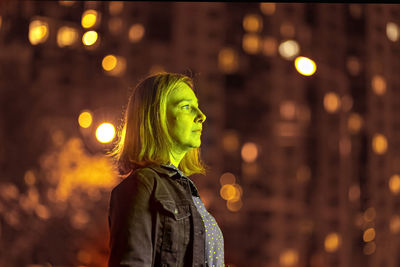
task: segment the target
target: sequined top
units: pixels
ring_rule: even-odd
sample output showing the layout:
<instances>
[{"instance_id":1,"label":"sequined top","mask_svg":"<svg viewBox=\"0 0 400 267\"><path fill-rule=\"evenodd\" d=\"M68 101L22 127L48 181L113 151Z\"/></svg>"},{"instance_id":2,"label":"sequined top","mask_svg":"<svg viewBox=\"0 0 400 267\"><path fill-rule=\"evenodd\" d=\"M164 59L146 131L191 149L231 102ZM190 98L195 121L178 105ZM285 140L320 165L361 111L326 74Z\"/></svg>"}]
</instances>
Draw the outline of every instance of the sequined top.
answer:
<instances>
[{"instance_id":1,"label":"sequined top","mask_svg":"<svg viewBox=\"0 0 400 267\"><path fill-rule=\"evenodd\" d=\"M171 164L169 165L161 165L168 168L172 168L178 172L184 178L188 179L192 193L192 198L197 210L201 216L203 221L206 233L205 238L206 264L207 267L224 267L224 241L222 232L219 227L215 219L206 209L203 202L199 196L197 189L194 184L194 182L187 177L177 168Z\"/></svg>"}]
</instances>

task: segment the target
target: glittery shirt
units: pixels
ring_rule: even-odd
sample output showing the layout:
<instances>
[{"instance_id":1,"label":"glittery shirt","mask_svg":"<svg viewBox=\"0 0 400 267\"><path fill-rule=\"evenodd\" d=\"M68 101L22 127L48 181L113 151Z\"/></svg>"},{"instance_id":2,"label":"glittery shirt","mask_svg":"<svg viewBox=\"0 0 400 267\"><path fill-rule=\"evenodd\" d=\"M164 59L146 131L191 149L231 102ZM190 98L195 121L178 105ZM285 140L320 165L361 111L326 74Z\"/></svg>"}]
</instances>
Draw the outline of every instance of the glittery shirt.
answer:
<instances>
[{"instance_id":1,"label":"glittery shirt","mask_svg":"<svg viewBox=\"0 0 400 267\"><path fill-rule=\"evenodd\" d=\"M192 198L197 210L201 216L203 221L206 233L205 238L206 264L207 267L224 267L224 241L222 232L219 227L215 219L206 209L203 202L199 196L198 191L193 182L187 177L177 168L171 164L169 165L163 165L161 166L172 168L178 172L181 177L188 179L190 186L192 194Z\"/></svg>"}]
</instances>

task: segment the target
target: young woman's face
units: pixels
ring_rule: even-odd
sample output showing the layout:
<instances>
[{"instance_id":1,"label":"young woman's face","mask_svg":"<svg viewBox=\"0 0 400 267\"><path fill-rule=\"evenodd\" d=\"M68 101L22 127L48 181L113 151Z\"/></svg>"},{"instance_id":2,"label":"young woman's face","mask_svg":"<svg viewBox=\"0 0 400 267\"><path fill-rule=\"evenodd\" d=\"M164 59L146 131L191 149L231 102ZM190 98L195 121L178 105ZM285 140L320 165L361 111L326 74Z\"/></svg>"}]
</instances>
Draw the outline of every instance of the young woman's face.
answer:
<instances>
[{"instance_id":1,"label":"young woman's face","mask_svg":"<svg viewBox=\"0 0 400 267\"><path fill-rule=\"evenodd\" d=\"M202 123L205 121L206 117L198 107L198 100L192 89L185 83L181 82L169 95L167 99L167 103L166 114L169 127L169 132L172 138L175 142L175 149L182 151L187 151L193 148L200 147L201 143L200 136L201 138Z\"/></svg>"}]
</instances>

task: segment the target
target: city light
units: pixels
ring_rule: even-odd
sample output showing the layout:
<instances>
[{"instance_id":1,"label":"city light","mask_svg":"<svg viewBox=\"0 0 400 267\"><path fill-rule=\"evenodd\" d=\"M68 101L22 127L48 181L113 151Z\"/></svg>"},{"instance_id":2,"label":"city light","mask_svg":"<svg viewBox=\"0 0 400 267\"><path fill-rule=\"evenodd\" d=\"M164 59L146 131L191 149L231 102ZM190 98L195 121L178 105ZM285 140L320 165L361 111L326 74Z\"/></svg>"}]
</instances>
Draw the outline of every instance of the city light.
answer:
<instances>
[{"instance_id":1,"label":"city light","mask_svg":"<svg viewBox=\"0 0 400 267\"><path fill-rule=\"evenodd\" d=\"M338 95L334 92L329 92L325 94L323 101L324 107L326 111L330 113L334 113L339 110L339 108L341 105L341 101Z\"/></svg>"},{"instance_id":2,"label":"city light","mask_svg":"<svg viewBox=\"0 0 400 267\"><path fill-rule=\"evenodd\" d=\"M280 105L280 113L281 117L285 119L290 120L294 119L296 114L296 106L294 102L295 101L287 100L286 101L282 101Z\"/></svg>"},{"instance_id":3,"label":"city light","mask_svg":"<svg viewBox=\"0 0 400 267\"><path fill-rule=\"evenodd\" d=\"M242 159L246 162L251 162L255 161L258 155L258 149L256 144L251 142L246 142L242 147L241 153Z\"/></svg>"},{"instance_id":4,"label":"city light","mask_svg":"<svg viewBox=\"0 0 400 267\"><path fill-rule=\"evenodd\" d=\"M350 132L354 134L359 132L361 128L363 123L363 119L362 118L359 114L355 113L351 113L349 116L347 125Z\"/></svg>"},{"instance_id":5,"label":"city light","mask_svg":"<svg viewBox=\"0 0 400 267\"><path fill-rule=\"evenodd\" d=\"M256 14L247 14L243 19L243 27L245 31L252 33L259 33L262 31L263 25L262 17Z\"/></svg>"},{"instance_id":6,"label":"city light","mask_svg":"<svg viewBox=\"0 0 400 267\"><path fill-rule=\"evenodd\" d=\"M113 55L108 55L104 57L102 61L102 66L104 70L109 71L110 71L116 67L117 63L117 58Z\"/></svg>"},{"instance_id":7,"label":"city light","mask_svg":"<svg viewBox=\"0 0 400 267\"><path fill-rule=\"evenodd\" d=\"M123 9L124 5L125 4L121 1L110 1L109 4L109 13L112 15L117 15L121 13Z\"/></svg>"},{"instance_id":8,"label":"city light","mask_svg":"<svg viewBox=\"0 0 400 267\"><path fill-rule=\"evenodd\" d=\"M348 57L346 62L346 66L348 70L351 75L355 76L359 74L361 69L361 64L358 58L353 56L349 56L351 57Z\"/></svg>"},{"instance_id":9,"label":"city light","mask_svg":"<svg viewBox=\"0 0 400 267\"><path fill-rule=\"evenodd\" d=\"M82 15L81 24L83 28L90 28L94 26L98 21L98 13L96 10L90 9L88 10L86 10Z\"/></svg>"},{"instance_id":10,"label":"city light","mask_svg":"<svg viewBox=\"0 0 400 267\"><path fill-rule=\"evenodd\" d=\"M276 55L277 51L277 46L278 48L277 41L274 37L265 37L263 41L262 47L262 51L264 55L268 56L272 56Z\"/></svg>"},{"instance_id":11,"label":"city light","mask_svg":"<svg viewBox=\"0 0 400 267\"><path fill-rule=\"evenodd\" d=\"M221 187L220 192L221 197L225 200L231 200L235 198L238 193L235 187L231 184L226 184Z\"/></svg>"},{"instance_id":12,"label":"city light","mask_svg":"<svg viewBox=\"0 0 400 267\"><path fill-rule=\"evenodd\" d=\"M372 228L369 228L364 231L363 238L364 242L369 242L374 240L375 238L375 229L371 227Z\"/></svg>"},{"instance_id":13,"label":"city light","mask_svg":"<svg viewBox=\"0 0 400 267\"><path fill-rule=\"evenodd\" d=\"M341 239L337 233L330 233L325 237L324 246L326 251L331 253L336 251L340 245L341 241Z\"/></svg>"},{"instance_id":14,"label":"city light","mask_svg":"<svg viewBox=\"0 0 400 267\"><path fill-rule=\"evenodd\" d=\"M295 30L294 26L290 23L289 22L285 22L281 24L280 28L280 32L282 36L282 37L287 38L293 38L295 35Z\"/></svg>"},{"instance_id":15,"label":"city light","mask_svg":"<svg viewBox=\"0 0 400 267\"><path fill-rule=\"evenodd\" d=\"M143 25L141 24L134 24L130 27L128 35L130 42L135 43L139 42L143 37L145 33L145 29Z\"/></svg>"},{"instance_id":16,"label":"city light","mask_svg":"<svg viewBox=\"0 0 400 267\"><path fill-rule=\"evenodd\" d=\"M222 187L223 186L227 184L235 184L236 180L235 176L233 176L235 175L229 172L225 172L225 173L221 175L220 179L220 183Z\"/></svg>"},{"instance_id":17,"label":"city light","mask_svg":"<svg viewBox=\"0 0 400 267\"><path fill-rule=\"evenodd\" d=\"M387 140L385 136L381 134L375 134L373 137L372 141L372 145L373 151L377 154L381 155L385 153L387 149L388 145Z\"/></svg>"},{"instance_id":18,"label":"city light","mask_svg":"<svg viewBox=\"0 0 400 267\"><path fill-rule=\"evenodd\" d=\"M364 212L363 217L366 222L373 222L371 221L375 220L376 215L376 211L374 207L371 207L369 208Z\"/></svg>"},{"instance_id":19,"label":"city light","mask_svg":"<svg viewBox=\"0 0 400 267\"><path fill-rule=\"evenodd\" d=\"M279 45L278 50L281 56L286 59L289 60L293 59L296 55L297 56L300 50L299 44L296 41L292 40L288 40L283 42Z\"/></svg>"},{"instance_id":20,"label":"city light","mask_svg":"<svg viewBox=\"0 0 400 267\"><path fill-rule=\"evenodd\" d=\"M304 57L297 57L295 60L295 66L297 71L301 74L305 76L309 76L314 74L317 68L315 62L312 60L308 58Z\"/></svg>"},{"instance_id":21,"label":"city light","mask_svg":"<svg viewBox=\"0 0 400 267\"><path fill-rule=\"evenodd\" d=\"M239 66L237 53L234 49L230 48L222 48L219 53L218 56L218 63L219 69L225 73L229 73L227 74L233 73L237 70Z\"/></svg>"},{"instance_id":22,"label":"city light","mask_svg":"<svg viewBox=\"0 0 400 267\"><path fill-rule=\"evenodd\" d=\"M393 234L398 234L400 231L400 216L398 215L393 215L391 219L390 220L389 226L390 230Z\"/></svg>"},{"instance_id":23,"label":"city light","mask_svg":"<svg viewBox=\"0 0 400 267\"><path fill-rule=\"evenodd\" d=\"M66 26L62 26L64 27L60 27L57 33L57 43L59 46L60 47L70 46L74 44L77 41L78 37L78 31L74 28Z\"/></svg>"},{"instance_id":24,"label":"city light","mask_svg":"<svg viewBox=\"0 0 400 267\"><path fill-rule=\"evenodd\" d=\"M113 125L109 123L103 123L97 128L96 133L96 137L99 142L103 143L107 143L111 141L114 138L115 134L115 129Z\"/></svg>"},{"instance_id":25,"label":"city light","mask_svg":"<svg viewBox=\"0 0 400 267\"><path fill-rule=\"evenodd\" d=\"M87 128L91 126L92 122L92 114L88 111L84 111L79 115L78 120L79 125L83 128Z\"/></svg>"},{"instance_id":26,"label":"city light","mask_svg":"<svg viewBox=\"0 0 400 267\"><path fill-rule=\"evenodd\" d=\"M387 86L386 85L386 80L380 75L374 75L371 82L372 88L375 94L379 95L383 95L386 91Z\"/></svg>"},{"instance_id":27,"label":"city light","mask_svg":"<svg viewBox=\"0 0 400 267\"><path fill-rule=\"evenodd\" d=\"M63 6L69 7L73 5L75 5L73 4L77 1L69 1L62 0L58 1L59 4Z\"/></svg>"},{"instance_id":28,"label":"city light","mask_svg":"<svg viewBox=\"0 0 400 267\"><path fill-rule=\"evenodd\" d=\"M388 22L386 25L386 32L387 36L390 41L395 42L399 39L399 27L396 23L392 22Z\"/></svg>"},{"instance_id":29,"label":"city light","mask_svg":"<svg viewBox=\"0 0 400 267\"><path fill-rule=\"evenodd\" d=\"M232 130L225 132L223 139L222 138L223 148L228 152L236 152L239 147L239 138L236 132Z\"/></svg>"},{"instance_id":30,"label":"city light","mask_svg":"<svg viewBox=\"0 0 400 267\"><path fill-rule=\"evenodd\" d=\"M228 200L226 203L227 209L232 212L236 212L240 210L242 208L243 204L242 200L240 199L235 201L233 200Z\"/></svg>"},{"instance_id":31,"label":"city light","mask_svg":"<svg viewBox=\"0 0 400 267\"><path fill-rule=\"evenodd\" d=\"M400 192L400 175L396 174L395 174L391 176L389 180L389 188L392 193L396 195Z\"/></svg>"},{"instance_id":32,"label":"city light","mask_svg":"<svg viewBox=\"0 0 400 267\"><path fill-rule=\"evenodd\" d=\"M250 54L255 54L259 52L261 47L261 43L260 36L256 34L252 33L248 33L243 35L242 46L244 51Z\"/></svg>"},{"instance_id":33,"label":"city light","mask_svg":"<svg viewBox=\"0 0 400 267\"><path fill-rule=\"evenodd\" d=\"M96 43L97 39L98 39L98 35L96 31L89 31L83 34L82 41L86 46L90 46Z\"/></svg>"},{"instance_id":34,"label":"city light","mask_svg":"<svg viewBox=\"0 0 400 267\"><path fill-rule=\"evenodd\" d=\"M363 253L366 255L370 255L374 253L376 249L376 245L374 241L366 243L363 249Z\"/></svg>"},{"instance_id":35,"label":"city light","mask_svg":"<svg viewBox=\"0 0 400 267\"><path fill-rule=\"evenodd\" d=\"M29 28L29 40L32 45L37 45L37 44L45 42L48 38L49 34L49 28L48 23L40 20L34 20L30 23Z\"/></svg>"},{"instance_id":36,"label":"city light","mask_svg":"<svg viewBox=\"0 0 400 267\"><path fill-rule=\"evenodd\" d=\"M288 267L297 265L299 260L299 256L297 251L293 249L287 249L281 253L279 258L280 266Z\"/></svg>"},{"instance_id":37,"label":"city light","mask_svg":"<svg viewBox=\"0 0 400 267\"><path fill-rule=\"evenodd\" d=\"M102 66L106 73L113 76L119 76L123 74L125 72L126 68L126 59L122 57L113 55L108 55L103 58L102 62Z\"/></svg>"},{"instance_id":38,"label":"city light","mask_svg":"<svg viewBox=\"0 0 400 267\"><path fill-rule=\"evenodd\" d=\"M268 15L273 15L275 13L276 7L275 3L260 3L260 9L263 14Z\"/></svg>"}]
</instances>

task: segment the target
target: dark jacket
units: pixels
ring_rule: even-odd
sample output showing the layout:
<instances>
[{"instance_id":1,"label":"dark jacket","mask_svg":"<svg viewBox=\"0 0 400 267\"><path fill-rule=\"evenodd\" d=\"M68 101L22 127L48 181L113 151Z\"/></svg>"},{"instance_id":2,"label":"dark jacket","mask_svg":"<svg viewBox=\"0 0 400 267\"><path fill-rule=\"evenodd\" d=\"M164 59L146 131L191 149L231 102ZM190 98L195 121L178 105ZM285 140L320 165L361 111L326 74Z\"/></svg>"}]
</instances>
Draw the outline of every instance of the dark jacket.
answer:
<instances>
[{"instance_id":1,"label":"dark jacket","mask_svg":"<svg viewBox=\"0 0 400 267\"><path fill-rule=\"evenodd\" d=\"M125 266L136 267L155 266L184 266L201 267L205 266L205 234L203 221L194 204L191 194L198 195L197 189L188 179L177 172L159 165L152 165L148 167L139 169L119 183L111 192L108 218L110 230L110 253L108 267Z\"/></svg>"}]
</instances>

